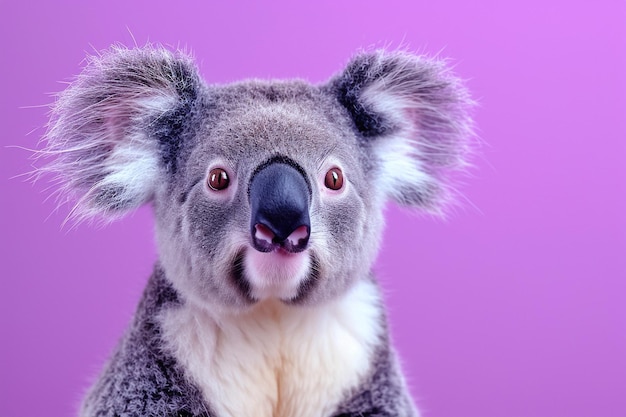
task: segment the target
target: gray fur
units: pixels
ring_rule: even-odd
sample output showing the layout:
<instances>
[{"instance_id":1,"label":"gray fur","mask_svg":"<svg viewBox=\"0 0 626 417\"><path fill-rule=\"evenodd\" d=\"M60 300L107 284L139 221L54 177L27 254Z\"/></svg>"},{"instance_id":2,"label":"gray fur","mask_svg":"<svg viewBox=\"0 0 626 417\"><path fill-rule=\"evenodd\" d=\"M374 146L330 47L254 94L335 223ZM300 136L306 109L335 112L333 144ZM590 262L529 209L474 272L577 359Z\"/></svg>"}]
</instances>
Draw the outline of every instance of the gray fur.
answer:
<instances>
[{"instance_id":1,"label":"gray fur","mask_svg":"<svg viewBox=\"0 0 626 417\"><path fill-rule=\"evenodd\" d=\"M473 105L466 90L442 62L401 52L376 51L355 56L344 71L319 87L302 81L247 81L222 87L204 84L191 59L184 54L151 47L130 50L118 47L90 60L82 75L62 94L53 110L43 155L56 157L41 171L52 173L60 184L62 200L78 200L71 214L78 221L96 216L112 219L148 201L155 206L159 267L150 282L131 327L86 400L83 416L146 415L212 415L193 383L166 350L156 317L165 308L191 302L218 311L245 310L259 301L252 295L242 260L250 244L250 207L247 190L255 169L274 158L288 160L302 169L311 188L311 235L308 252L312 266L296 295L282 302L299 305L318 306L342 296L356 281L369 278L383 228L382 207L389 197L402 204L436 212L450 199L449 171L464 167L472 125L467 110ZM335 416L409 416L416 415L386 336L377 350L370 375L345 400ZM319 172L327 158L340 164L349 183L342 198L322 198ZM207 174L212 165L227 169L232 182L227 192L213 196L206 188Z\"/></svg>"},{"instance_id":2,"label":"gray fur","mask_svg":"<svg viewBox=\"0 0 626 417\"><path fill-rule=\"evenodd\" d=\"M130 327L96 383L87 394L80 415L103 417L132 416L157 417L165 416L178 417L212 417L197 388L187 378L184 371L168 353L162 350L163 343L158 320L159 314L167 308L174 308L180 304L178 296L158 265L149 281Z\"/></svg>"}]
</instances>

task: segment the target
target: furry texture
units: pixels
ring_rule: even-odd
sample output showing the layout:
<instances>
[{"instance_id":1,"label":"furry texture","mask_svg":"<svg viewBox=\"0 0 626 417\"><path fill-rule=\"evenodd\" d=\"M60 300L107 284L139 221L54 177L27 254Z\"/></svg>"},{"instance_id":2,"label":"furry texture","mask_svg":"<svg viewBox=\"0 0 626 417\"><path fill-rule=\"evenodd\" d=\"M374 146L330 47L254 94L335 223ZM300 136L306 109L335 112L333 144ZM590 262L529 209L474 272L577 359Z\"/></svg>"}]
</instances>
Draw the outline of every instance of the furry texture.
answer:
<instances>
[{"instance_id":1,"label":"furry texture","mask_svg":"<svg viewBox=\"0 0 626 417\"><path fill-rule=\"evenodd\" d=\"M114 49L90 60L84 71L59 98L53 112L42 155L55 157L41 172L53 174L65 199L78 199L71 216L78 220L99 216L112 219L148 201L155 209L159 262L129 330L84 402L82 416L145 416L180 415L225 417L298 415L303 417L358 416L417 416L392 349L371 268L378 250L383 224L382 209L386 200L438 213L450 197L450 172L463 167L473 126L467 112L472 103L466 90L442 62L401 52L374 51L359 54L328 83L316 86L302 81L249 81L221 86L204 84L189 56L160 48ZM307 246L299 253L286 252L250 221L257 215L249 191L255 175L276 162L290 165L299 183L309 202L310 234ZM209 187L207 182L211 169L220 168L228 178L228 187L218 191ZM342 171L343 185L337 190L325 187L325 175L332 169ZM254 238L267 242L270 252L255 250Z\"/></svg>"},{"instance_id":2,"label":"furry texture","mask_svg":"<svg viewBox=\"0 0 626 417\"><path fill-rule=\"evenodd\" d=\"M353 416L407 417L418 415L409 397L387 337L385 321L376 291L361 291L363 306L371 310L370 315L359 323L361 335L372 333L365 346L372 350L367 352L368 363L359 370L360 382L349 390L314 399L308 398L298 399L296 387L317 376L307 374L305 367L291 382L283 380L282 392L289 400L277 403L276 380L269 374L265 386L247 386L245 376L259 372L251 359L266 354L275 355L272 343L257 347L245 345L256 342L254 329L234 327L221 329L233 335L239 333L241 346L225 344L220 347L231 360L237 360L237 356L229 355L228 348L252 355L241 359L249 361L249 369L226 368L224 377L233 385L241 384L241 388L257 391L244 393L226 407L236 410L247 408L242 398L258 398L259 393L275 398L255 405L273 407L270 414L264 413L261 407L251 414L216 413L208 404L214 401L223 405L227 392L207 399L199 387L202 382L192 376L202 373L202 369L184 369L172 353L171 346L177 343L188 352L182 356L201 354L195 345L212 342L198 337L204 333L213 338L217 334L210 330L215 324L205 322L185 323L189 313L158 265L148 284L130 327L114 354L85 399L81 412L82 416L113 417L123 416L134 417L208 417L249 415L254 417L269 415L277 417L299 415L344 417ZM300 317L283 317L295 328L283 329L292 332L281 336L271 327L275 320L264 322L262 317L249 316L247 325L273 333L279 337L293 337L294 348L300 342L296 339L303 331L299 326L313 324L302 320L304 316L296 314ZM319 408L310 413L288 414L300 405L319 403ZM303 329L325 333L333 322L324 322L323 316L319 316L318 328ZM348 332L353 325L349 316L359 311L344 311L348 316L339 324ZM294 352L316 363L319 359L314 351ZM193 332L191 339L167 340L173 333L179 334ZM332 376L320 374L321 381L332 382ZM333 366L333 357L328 357L325 366ZM317 343L338 343L338 340L322 340ZM333 406L331 412L322 413L329 404ZM261 340L269 341L272 337L261 335ZM355 340L345 342L355 347L356 334ZM207 355L204 360L214 359L213 355ZM207 352L218 346L207 347ZM354 352L344 351L348 356Z\"/></svg>"},{"instance_id":3,"label":"furry texture","mask_svg":"<svg viewBox=\"0 0 626 417\"><path fill-rule=\"evenodd\" d=\"M338 95L340 101L350 112L363 141L371 143L380 165L382 186L387 195L402 205L415 206L437 213L451 200L452 186L448 179L450 171L464 168L470 148L468 139L472 136L473 124L468 112L474 103L458 78L454 76L444 62L402 52L377 51L355 57L348 65L345 71L334 79L331 86Z\"/></svg>"},{"instance_id":4,"label":"furry texture","mask_svg":"<svg viewBox=\"0 0 626 417\"><path fill-rule=\"evenodd\" d=\"M59 98L53 108L48 130L45 137L47 147L39 154L43 157L54 157L53 162L42 168L42 173L52 173L60 186L58 190L62 201L78 200L70 215L78 222L104 213L104 218L115 218L126 210L135 208L151 199L157 182L161 180L159 166L161 161L174 168L181 122L172 119L177 114L189 115L191 104L196 100L194 88L199 82L191 59L179 52L173 54L161 48L126 49L122 47L115 47L97 57L90 57L84 71ZM161 128L158 142L150 137L156 126Z\"/></svg>"},{"instance_id":5,"label":"furry texture","mask_svg":"<svg viewBox=\"0 0 626 417\"><path fill-rule=\"evenodd\" d=\"M177 362L174 357L163 349L164 342L158 318L162 311L169 308L175 308L180 305L180 299L165 277L158 265L147 286L133 321L124 337L99 378L86 397L80 415L103 417L135 416L156 417L166 416L179 417L187 416L202 417L213 416L202 398L202 393L189 379L186 371Z\"/></svg>"},{"instance_id":6,"label":"furry texture","mask_svg":"<svg viewBox=\"0 0 626 417\"><path fill-rule=\"evenodd\" d=\"M221 416L287 417L296 416L330 416L344 399L344 392L358 385L361 380L370 373L370 363L383 335L384 322L377 288L372 281L366 280L356 284L346 296L327 304L323 309L312 309L272 302L261 303L244 314L214 316L209 312L188 306L169 311L162 316L164 338L201 389L217 414Z\"/></svg>"}]
</instances>

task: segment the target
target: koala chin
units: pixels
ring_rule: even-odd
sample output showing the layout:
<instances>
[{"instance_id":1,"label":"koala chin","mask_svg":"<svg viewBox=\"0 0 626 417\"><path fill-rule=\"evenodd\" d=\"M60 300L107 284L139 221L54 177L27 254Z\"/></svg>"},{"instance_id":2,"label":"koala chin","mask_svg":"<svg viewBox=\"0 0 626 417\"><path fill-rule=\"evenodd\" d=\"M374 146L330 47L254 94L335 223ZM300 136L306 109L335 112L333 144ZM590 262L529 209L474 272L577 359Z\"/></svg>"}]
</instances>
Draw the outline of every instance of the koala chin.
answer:
<instances>
[{"instance_id":1,"label":"koala chin","mask_svg":"<svg viewBox=\"0 0 626 417\"><path fill-rule=\"evenodd\" d=\"M473 137L470 113L473 103L465 87L442 61L405 52L380 50L357 53L342 70L318 86L299 80L274 81L248 80L223 86L205 83L192 59L183 53L154 46L130 49L117 46L89 59L81 74L57 97L41 154L50 158L40 172L53 175L65 200L77 201L69 217L78 222L93 218L113 220L148 202L155 210L158 260L129 328L83 401L80 416L328 417L367 416L418 416L390 341L381 295L372 270L383 230L383 207L389 201L437 215L452 201L452 173L464 168Z\"/></svg>"}]
</instances>

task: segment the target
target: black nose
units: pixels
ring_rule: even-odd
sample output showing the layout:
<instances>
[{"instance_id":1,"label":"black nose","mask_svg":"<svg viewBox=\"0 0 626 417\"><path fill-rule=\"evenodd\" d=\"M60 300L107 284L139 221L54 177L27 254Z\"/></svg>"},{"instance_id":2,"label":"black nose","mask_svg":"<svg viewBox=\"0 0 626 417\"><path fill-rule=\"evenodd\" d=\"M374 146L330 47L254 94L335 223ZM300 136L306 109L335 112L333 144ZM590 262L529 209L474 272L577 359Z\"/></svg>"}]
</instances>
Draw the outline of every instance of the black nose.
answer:
<instances>
[{"instance_id":1,"label":"black nose","mask_svg":"<svg viewBox=\"0 0 626 417\"><path fill-rule=\"evenodd\" d=\"M303 175L295 168L283 162L275 162L263 167L253 177L250 184L249 193L251 208L251 233L253 245L258 251L269 252L281 247L290 252L299 252L305 249L308 243L310 232L309 206L310 194L308 185Z\"/></svg>"}]
</instances>

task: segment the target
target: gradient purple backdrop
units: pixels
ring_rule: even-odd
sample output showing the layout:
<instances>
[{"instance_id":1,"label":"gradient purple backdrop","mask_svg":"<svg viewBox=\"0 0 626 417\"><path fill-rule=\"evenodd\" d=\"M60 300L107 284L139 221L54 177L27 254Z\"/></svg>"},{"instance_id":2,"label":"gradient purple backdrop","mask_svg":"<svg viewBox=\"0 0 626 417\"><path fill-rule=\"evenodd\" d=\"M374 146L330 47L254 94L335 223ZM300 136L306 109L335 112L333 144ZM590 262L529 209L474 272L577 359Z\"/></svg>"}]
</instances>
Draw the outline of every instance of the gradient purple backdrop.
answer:
<instances>
[{"instance_id":1,"label":"gradient purple backdrop","mask_svg":"<svg viewBox=\"0 0 626 417\"><path fill-rule=\"evenodd\" d=\"M410 215L390 205L384 248L376 267L386 291L394 336L415 395L425 417L558 417L626 417L626 1L585 2L532 0L524 2L483 1L287 2L114 2L0 2L2 146L0 150L1 217L0 308L0 417L71 416L88 382L96 373L128 323L156 256L149 207L102 230L86 226L71 231L59 228L69 208L55 209L53 201L45 201L45 186L8 178L30 170L29 153L6 145L35 147L44 130L47 103L80 68L84 53L102 49L115 42L144 44L147 40L173 46L187 46L195 53L206 80L217 83L249 77L302 77L318 83L340 69L359 46L403 45L430 54L449 56L481 105L475 116L485 144L463 191L468 200L445 221Z\"/></svg>"}]
</instances>

